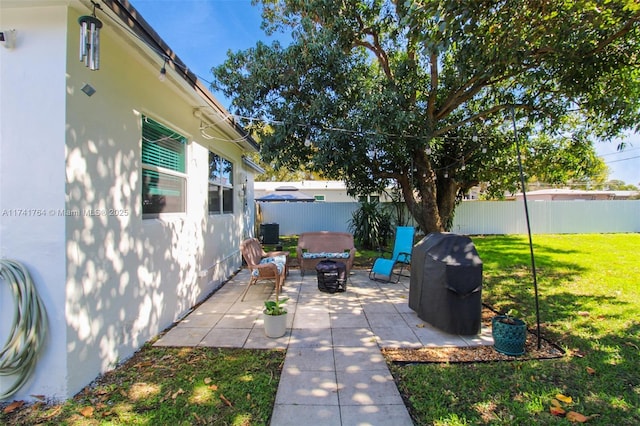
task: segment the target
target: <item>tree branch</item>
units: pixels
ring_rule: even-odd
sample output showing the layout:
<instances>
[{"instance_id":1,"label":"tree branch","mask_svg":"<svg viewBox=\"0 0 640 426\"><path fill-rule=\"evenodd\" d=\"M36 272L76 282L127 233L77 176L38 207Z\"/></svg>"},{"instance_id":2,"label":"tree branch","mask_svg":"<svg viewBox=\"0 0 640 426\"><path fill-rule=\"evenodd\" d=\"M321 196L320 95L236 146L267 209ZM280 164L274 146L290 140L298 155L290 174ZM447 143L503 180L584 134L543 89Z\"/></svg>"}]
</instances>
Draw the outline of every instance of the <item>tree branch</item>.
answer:
<instances>
[{"instance_id":1,"label":"tree branch","mask_svg":"<svg viewBox=\"0 0 640 426\"><path fill-rule=\"evenodd\" d=\"M610 36L601 41L589 54L594 55L601 52L614 41L622 37L626 34L630 32L634 25L640 21L640 13L636 13L635 15L631 16L629 20L617 31Z\"/></svg>"},{"instance_id":2,"label":"tree branch","mask_svg":"<svg viewBox=\"0 0 640 426\"><path fill-rule=\"evenodd\" d=\"M428 100L427 111L427 116L433 123L438 90L439 78L438 61L438 57L436 53L430 53L430 62L431 66L430 68L431 86Z\"/></svg>"},{"instance_id":3,"label":"tree branch","mask_svg":"<svg viewBox=\"0 0 640 426\"><path fill-rule=\"evenodd\" d=\"M480 113L471 116L463 120L458 121L442 128L434 132L434 137L441 136L454 129L459 127L463 125L488 116L495 113L505 109L513 107L530 111L535 109L529 105L523 104L500 104L492 107Z\"/></svg>"},{"instance_id":4,"label":"tree branch","mask_svg":"<svg viewBox=\"0 0 640 426\"><path fill-rule=\"evenodd\" d=\"M373 43L365 40L359 39L354 40L354 45L364 47L374 53L383 69L386 76L391 80L393 80L393 74L391 71L387 54L380 44L379 38L379 34L371 28L365 26L361 16L357 15L356 17L360 27L358 33L363 34L367 34L371 36L373 40Z\"/></svg>"}]
</instances>

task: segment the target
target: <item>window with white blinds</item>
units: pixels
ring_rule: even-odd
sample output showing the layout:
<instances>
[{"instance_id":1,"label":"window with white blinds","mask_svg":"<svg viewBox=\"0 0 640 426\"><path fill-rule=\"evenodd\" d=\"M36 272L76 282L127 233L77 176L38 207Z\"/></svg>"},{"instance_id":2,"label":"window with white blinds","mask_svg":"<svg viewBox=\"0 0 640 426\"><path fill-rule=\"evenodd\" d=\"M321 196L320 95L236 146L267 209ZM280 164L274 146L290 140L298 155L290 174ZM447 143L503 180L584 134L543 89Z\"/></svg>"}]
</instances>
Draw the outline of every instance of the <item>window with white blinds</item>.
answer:
<instances>
[{"instance_id":1,"label":"window with white blinds","mask_svg":"<svg viewBox=\"0 0 640 426\"><path fill-rule=\"evenodd\" d=\"M186 211L186 149L187 139L177 132L148 117L142 116L142 170L143 192L142 196L143 208L143 214L152 215L163 213L180 213Z\"/></svg>"}]
</instances>

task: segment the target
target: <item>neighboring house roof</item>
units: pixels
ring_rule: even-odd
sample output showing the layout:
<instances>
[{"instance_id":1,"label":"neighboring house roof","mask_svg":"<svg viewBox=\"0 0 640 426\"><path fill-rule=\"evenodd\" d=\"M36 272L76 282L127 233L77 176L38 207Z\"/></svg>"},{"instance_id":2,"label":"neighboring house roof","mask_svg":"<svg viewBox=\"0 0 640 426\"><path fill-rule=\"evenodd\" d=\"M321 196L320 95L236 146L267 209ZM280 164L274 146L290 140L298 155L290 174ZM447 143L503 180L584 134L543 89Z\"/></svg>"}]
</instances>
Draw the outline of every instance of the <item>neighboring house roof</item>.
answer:
<instances>
[{"instance_id":1,"label":"neighboring house roof","mask_svg":"<svg viewBox=\"0 0 640 426\"><path fill-rule=\"evenodd\" d=\"M288 186L302 190L346 190L346 184L342 181L319 180L315 181L309 180L304 181L292 182L255 182L253 187L257 190L266 191L274 191L283 186Z\"/></svg>"},{"instance_id":2,"label":"neighboring house roof","mask_svg":"<svg viewBox=\"0 0 640 426\"><path fill-rule=\"evenodd\" d=\"M344 181L332 180L304 180L293 182L277 182L273 181L269 182L254 182L254 191L259 196L265 196L276 191L279 187L288 186L314 195L317 201L342 202L351 202L358 201L359 197L348 194L346 185ZM383 202L391 201L390 197L385 193L375 194L368 194L377 197Z\"/></svg>"},{"instance_id":3,"label":"neighboring house roof","mask_svg":"<svg viewBox=\"0 0 640 426\"><path fill-rule=\"evenodd\" d=\"M636 191L604 191L602 190L596 191L562 189L542 189L544 190L527 191L526 194L527 198L533 200L537 199L552 200L581 200L595 200L618 199L626 199L639 193ZM523 193L519 193L514 195L517 200L523 198Z\"/></svg>"},{"instance_id":4,"label":"neighboring house roof","mask_svg":"<svg viewBox=\"0 0 640 426\"><path fill-rule=\"evenodd\" d=\"M256 201L269 202L281 201L298 202L311 202L316 201L314 197L303 192L299 191L299 189L293 186L282 186L275 189L275 191L263 196L256 198Z\"/></svg>"},{"instance_id":5,"label":"neighboring house roof","mask_svg":"<svg viewBox=\"0 0 640 426\"><path fill-rule=\"evenodd\" d=\"M245 150L258 151L259 147L255 141L235 120L231 114L214 96L189 68L157 33L128 1L116 0L102 0L107 7L116 14L122 25L150 48L165 56L161 59L168 58L166 66L171 67L184 81L203 101L202 107L197 109L193 114L218 125L226 125L241 137L232 139L242 146ZM223 118L208 118L208 111Z\"/></svg>"}]
</instances>

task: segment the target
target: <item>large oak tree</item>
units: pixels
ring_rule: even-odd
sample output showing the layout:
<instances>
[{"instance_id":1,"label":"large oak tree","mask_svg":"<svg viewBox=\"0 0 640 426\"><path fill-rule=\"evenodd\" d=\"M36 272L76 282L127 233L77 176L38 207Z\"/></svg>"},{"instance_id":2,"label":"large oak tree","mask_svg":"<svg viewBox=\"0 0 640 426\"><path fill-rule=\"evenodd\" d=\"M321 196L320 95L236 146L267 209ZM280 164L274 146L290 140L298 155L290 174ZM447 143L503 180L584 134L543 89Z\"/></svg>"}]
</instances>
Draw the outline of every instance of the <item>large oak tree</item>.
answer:
<instances>
[{"instance_id":1,"label":"large oak tree","mask_svg":"<svg viewBox=\"0 0 640 426\"><path fill-rule=\"evenodd\" d=\"M232 107L260 137L262 158L278 167L296 168L301 164L333 178L344 179L351 193L366 193L396 182L411 214L425 232L442 231L451 223L459 195L480 182L487 182L495 193L515 186L518 180L511 121L514 117L523 142L523 157L530 174L558 180L586 178L592 170L601 172L591 144L594 137L606 139L638 125L640 85L639 59L640 7L637 1L546 0L456 1L330 0L262 0L265 31L292 31L290 45L260 43L244 52L229 52L227 61L214 69L214 87L233 99Z\"/></svg>"}]
</instances>

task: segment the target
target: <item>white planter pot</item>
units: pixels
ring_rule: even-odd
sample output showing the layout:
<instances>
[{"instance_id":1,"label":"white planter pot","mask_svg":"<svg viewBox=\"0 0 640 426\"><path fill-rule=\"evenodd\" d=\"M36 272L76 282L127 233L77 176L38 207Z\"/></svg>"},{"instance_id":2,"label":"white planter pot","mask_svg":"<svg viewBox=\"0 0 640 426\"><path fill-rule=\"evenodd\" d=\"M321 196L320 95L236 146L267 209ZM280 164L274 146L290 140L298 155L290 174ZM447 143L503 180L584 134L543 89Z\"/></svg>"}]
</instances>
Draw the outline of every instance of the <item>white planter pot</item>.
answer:
<instances>
[{"instance_id":1,"label":"white planter pot","mask_svg":"<svg viewBox=\"0 0 640 426\"><path fill-rule=\"evenodd\" d=\"M263 315L265 333L268 337L275 338L282 337L286 332L287 318L287 314L285 314L276 316L264 314Z\"/></svg>"}]
</instances>

